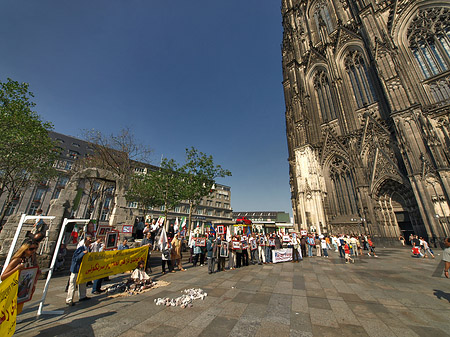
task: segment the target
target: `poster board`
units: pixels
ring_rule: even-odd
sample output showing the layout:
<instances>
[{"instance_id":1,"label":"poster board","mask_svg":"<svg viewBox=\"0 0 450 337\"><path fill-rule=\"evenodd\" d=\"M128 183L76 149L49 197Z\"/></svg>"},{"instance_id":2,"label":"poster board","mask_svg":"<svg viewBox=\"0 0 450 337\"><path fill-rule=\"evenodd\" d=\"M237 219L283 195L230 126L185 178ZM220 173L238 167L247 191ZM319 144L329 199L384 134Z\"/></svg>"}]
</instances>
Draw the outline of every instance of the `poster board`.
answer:
<instances>
[{"instance_id":1,"label":"poster board","mask_svg":"<svg viewBox=\"0 0 450 337\"><path fill-rule=\"evenodd\" d=\"M36 265L36 267L25 268L20 271L18 289L17 304L24 303L31 300L34 292L38 273L39 269Z\"/></svg>"}]
</instances>

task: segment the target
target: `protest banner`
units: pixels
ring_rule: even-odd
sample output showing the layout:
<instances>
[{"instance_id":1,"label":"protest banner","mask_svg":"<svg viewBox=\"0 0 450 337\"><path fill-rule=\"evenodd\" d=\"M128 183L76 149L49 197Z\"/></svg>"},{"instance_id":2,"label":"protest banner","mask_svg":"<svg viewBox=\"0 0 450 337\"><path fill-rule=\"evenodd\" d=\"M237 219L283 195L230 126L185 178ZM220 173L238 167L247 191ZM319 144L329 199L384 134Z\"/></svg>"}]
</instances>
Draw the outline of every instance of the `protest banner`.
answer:
<instances>
[{"instance_id":1,"label":"protest banner","mask_svg":"<svg viewBox=\"0 0 450 337\"><path fill-rule=\"evenodd\" d=\"M77 284L83 283L132 270L136 268L139 261L142 260L146 263L149 246L143 246L143 247L121 250L87 253L83 258L77 278Z\"/></svg>"},{"instance_id":2,"label":"protest banner","mask_svg":"<svg viewBox=\"0 0 450 337\"><path fill-rule=\"evenodd\" d=\"M16 327L17 307L18 282L19 275L18 271L10 276L0 284L0 336L8 337L13 335L15 331Z\"/></svg>"},{"instance_id":3,"label":"protest banner","mask_svg":"<svg viewBox=\"0 0 450 337\"><path fill-rule=\"evenodd\" d=\"M291 261L292 259L292 248L286 248L284 249L273 250L272 253L272 257L273 263L284 262Z\"/></svg>"}]
</instances>

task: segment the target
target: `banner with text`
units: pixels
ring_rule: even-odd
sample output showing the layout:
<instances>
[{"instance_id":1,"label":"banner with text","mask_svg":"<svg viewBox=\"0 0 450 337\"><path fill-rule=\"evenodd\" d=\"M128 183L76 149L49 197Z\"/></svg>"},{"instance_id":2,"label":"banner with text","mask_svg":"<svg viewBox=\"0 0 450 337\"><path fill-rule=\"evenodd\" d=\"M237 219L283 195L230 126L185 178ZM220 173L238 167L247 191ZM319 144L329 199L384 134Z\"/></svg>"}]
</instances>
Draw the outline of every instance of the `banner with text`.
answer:
<instances>
[{"instance_id":1,"label":"banner with text","mask_svg":"<svg viewBox=\"0 0 450 337\"><path fill-rule=\"evenodd\" d=\"M6 337L13 336L16 328L17 305L18 285L19 271L10 276L0 284L0 336L4 336Z\"/></svg>"},{"instance_id":2,"label":"banner with text","mask_svg":"<svg viewBox=\"0 0 450 337\"><path fill-rule=\"evenodd\" d=\"M139 261L142 260L146 262L148 255L149 246L143 246L143 247L121 250L87 253L83 258L77 278L77 284L83 283L132 270L136 268Z\"/></svg>"},{"instance_id":3,"label":"banner with text","mask_svg":"<svg viewBox=\"0 0 450 337\"><path fill-rule=\"evenodd\" d=\"M292 248L286 248L284 249L273 250L272 252L273 256L273 263L284 262L291 261L292 259Z\"/></svg>"}]
</instances>

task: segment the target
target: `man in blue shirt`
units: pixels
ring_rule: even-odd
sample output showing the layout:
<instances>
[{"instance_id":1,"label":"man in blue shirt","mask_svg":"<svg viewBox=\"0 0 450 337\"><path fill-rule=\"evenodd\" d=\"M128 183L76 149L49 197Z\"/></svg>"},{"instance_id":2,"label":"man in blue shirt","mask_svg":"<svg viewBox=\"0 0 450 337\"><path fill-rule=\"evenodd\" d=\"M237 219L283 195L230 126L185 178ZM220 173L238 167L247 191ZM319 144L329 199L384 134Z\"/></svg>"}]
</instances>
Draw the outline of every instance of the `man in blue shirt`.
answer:
<instances>
[{"instance_id":1,"label":"man in blue shirt","mask_svg":"<svg viewBox=\"0 0 450 337\"><path fill-rule=\"evenodd\" d=\"M73 299L76 286L76 281L82 260L84 255L89 252L89 248L92 241L92 237L87 234L84 240L84 244L77 248L74 253L72 259L70 270L71 273L69 281L69 286L66 299L66 304L70 306L74 306ZM86 296L86 284L84 283L78 285L79 301L89 300L90 298Z\"/></svg>"}]
</instances>

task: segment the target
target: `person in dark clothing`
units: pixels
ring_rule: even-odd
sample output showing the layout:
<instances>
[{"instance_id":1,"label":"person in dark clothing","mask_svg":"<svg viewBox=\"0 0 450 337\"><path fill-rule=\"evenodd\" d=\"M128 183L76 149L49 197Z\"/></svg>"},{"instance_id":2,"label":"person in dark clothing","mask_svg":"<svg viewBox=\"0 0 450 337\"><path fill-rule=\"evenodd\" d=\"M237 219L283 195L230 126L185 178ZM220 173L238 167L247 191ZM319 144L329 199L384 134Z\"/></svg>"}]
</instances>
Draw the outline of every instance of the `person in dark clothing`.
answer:
<instances>
[{"instance_id":1,"label":"person in dark clothing","mask_svg":"<svg viewBox=\"0 0 450 337\"><path fill-rule=\"evenodd\" d=\"M306 237L304 236L302 236L301 241L301 246L302 256L305 257L306 255Z\"/></svg>"}]
</instances>

